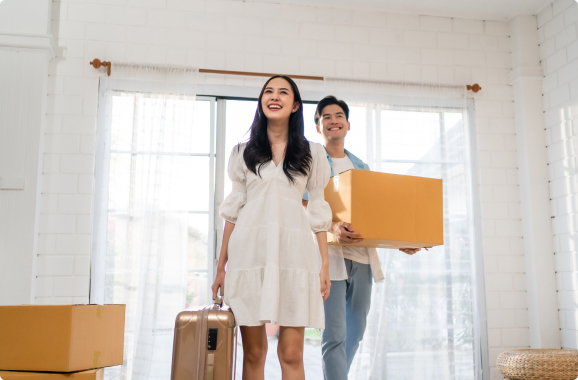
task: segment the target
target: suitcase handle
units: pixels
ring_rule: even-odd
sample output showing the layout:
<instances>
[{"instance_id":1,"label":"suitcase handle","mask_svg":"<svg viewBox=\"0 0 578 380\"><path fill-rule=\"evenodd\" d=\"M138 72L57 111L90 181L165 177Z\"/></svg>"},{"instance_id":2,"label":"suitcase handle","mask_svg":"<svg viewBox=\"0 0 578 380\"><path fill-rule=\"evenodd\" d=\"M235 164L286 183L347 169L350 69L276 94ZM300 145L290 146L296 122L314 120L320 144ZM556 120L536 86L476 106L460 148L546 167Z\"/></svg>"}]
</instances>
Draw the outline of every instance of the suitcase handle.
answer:
<instances>
[{"instance_id":1,"label":"suitcase handle","mask_svg":"<svg viewBox=\"0 0 578 380\"><path fill-rule=\"evenodd\" d=\"M206 380L214 380L214 363L215 355L213 354L209 354L207 359L207 363Z\"/></svg>"},{"instance_id":2,"label":"suitcase handle","mask_svg":"<svg viewBox=\"0 0 578 380\"><path fill-rule=\"evenodd\" d=\"M214 354L208 354L207 371L207 376L205 380L214 380ZM237 379L236 378L236 370L237 348L237 337L238 331L236 326L234 332L235 336L234 343L235 347L234 352L233 377L233 380ZM220 310L223 306L223 297L218 295L214 302L213 308L217 307Z\"/></svg>"}]
</instances>

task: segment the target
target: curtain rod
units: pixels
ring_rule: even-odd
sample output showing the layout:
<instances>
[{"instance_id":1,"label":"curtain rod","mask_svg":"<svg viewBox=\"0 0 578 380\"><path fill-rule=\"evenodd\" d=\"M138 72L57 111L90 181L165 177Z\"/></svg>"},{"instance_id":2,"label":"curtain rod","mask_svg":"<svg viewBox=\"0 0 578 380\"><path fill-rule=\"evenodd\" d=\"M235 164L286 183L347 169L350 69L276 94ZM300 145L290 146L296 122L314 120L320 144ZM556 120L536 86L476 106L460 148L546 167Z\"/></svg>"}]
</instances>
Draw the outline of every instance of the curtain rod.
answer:
<instances>
[{"instance_id":1,"label":"curtain rod","mask_svg":"<svg viewBox=\"0 0 578 380\"><path fill-rule=\"evenodd\" d=\"M269 77L280 74L254 72L221 70L205 69L199 69L199 73L229 75L265 77ZM102 61L96 58L90 63L95 69L102 67L107 67L107 75L110 76L112 64L110 61ZM323 81L325 77L317 76L293 75L285 75L295 79L319 81ZM472 85L466 85L466 89L474 92L475 93L479 92L482 88L477 83ZM333 78L338 80L351 81L370 82L370 80L342 78ZM411 85L411 83L383 81L376 81L382 83L402 85ZM437 85L441 87L463 87L458 85Z\"/></svg>"},{"instance_id":2,"label":"curtain rod","mask_svg":"<svg viewBox=\"0 0 578 380\"><path fill-rule=\"evenodd\" d=\"M257 72L232 71L224 70L200 69L199 68L199 73L217 74L232 75L248 76L267 77L271 77L275 75L284 75L284 74L263 73ZM293 75L285 75L290 77L294 79L298 79L318 81L323 81L324 79L323 77L317 76Z\"/></svg>"},{"instance_id":3,"label":"curtain rod","mask_svg":"<svg viewBox=\"0 0 578 380\"><path fill-rule=\"evenodd\" d=\"M346 82L376 83L393 85L404 86L432 86L446 88L463 88L463 85L448 85L432 83L403 82L399 81L389 81L354 78L328 77L324 79ZM477 83L473 85L466 85L467 90L472 90L475 94L482 89Z\"/></svg>"}]
</instances>

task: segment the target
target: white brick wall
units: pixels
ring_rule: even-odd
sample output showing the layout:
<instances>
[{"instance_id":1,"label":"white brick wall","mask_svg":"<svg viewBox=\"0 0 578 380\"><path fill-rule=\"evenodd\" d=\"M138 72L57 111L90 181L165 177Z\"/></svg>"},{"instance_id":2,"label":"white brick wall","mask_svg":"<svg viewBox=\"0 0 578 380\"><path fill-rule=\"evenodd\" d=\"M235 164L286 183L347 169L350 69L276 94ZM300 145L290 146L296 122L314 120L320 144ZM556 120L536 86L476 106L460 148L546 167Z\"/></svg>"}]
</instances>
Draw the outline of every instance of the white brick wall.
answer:
<instances>
[{"instance_id":1,"label":"white brick wall","mask_svg":"<svg viewBox=\"0 0 578 380\"><path fill-rule=\"evenodd\" d=\"M556 270L562 346L565 348L578 349L578 327L576 323L578 312L576 308L576 295L578 290L578 191L576 165L578 150L578 120L577 116L578 104L578 55L576 51L578 44L578 4L568 0L557 0L550 6L543 10L538 17L541 39L540 57L545 76L543 88L546 134L548 145L548 159L550 182L550 191L552 199L552 221L555 242Z\"/></svg>"},{"instance_id":2,"label":"white brick wall","mask_svg":"<svg viewBox=\"0 0 578 380\"><path fill-rule=\"evenodd\" d=\"M390 13L233 1L175 0L157 1L93 0L88 3L64 0L54 3L54 34L59 47L58 56L51 64L41 221L38 303L84 301L88 299L88 264L90 236L98 76L102 75L87 64L93 58L196 65L204 68L385 79L452 84L480 83L484 90L476 95L476 123L481 186L488 319L492 366L497 355L506 348L529 346L527 319L513 113L513 95L508 83L508 74L511 69L508 23ZM569 52L572 46L572 32L550 26L541 34L549 39L559 37ZM563 70L568 61L567 55L560 53L560 58L552 53L550 67ZM571 10L552 15L540 15L542 30L552 17L577 17ZM221 77L200 76L209 82L228 83ZM565 94L553 98L559 103Z\"/></svg>"}]
</instances>

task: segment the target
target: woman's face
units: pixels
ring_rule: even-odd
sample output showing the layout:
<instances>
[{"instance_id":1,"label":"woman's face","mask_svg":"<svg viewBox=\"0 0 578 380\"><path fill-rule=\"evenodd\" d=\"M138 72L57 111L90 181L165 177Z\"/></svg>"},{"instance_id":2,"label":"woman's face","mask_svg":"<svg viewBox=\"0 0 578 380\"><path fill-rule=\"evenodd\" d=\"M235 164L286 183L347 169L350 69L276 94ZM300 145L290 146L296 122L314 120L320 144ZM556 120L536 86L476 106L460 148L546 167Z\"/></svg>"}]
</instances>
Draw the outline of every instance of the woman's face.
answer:
<instances>
[{"instance_id":1,"label":"woman's face","mask_svg":"<svg viewBox=\"0 0 578 380\"><path fill-rule=\"evenodd\" d=\"M294 102L294 94L291 86L289 82L282 78L273 78L266 86L261 101L263 111L268 120L288 120L292 112L296 112L299 107L299 102Z\"/></svg>"}]
</instances>

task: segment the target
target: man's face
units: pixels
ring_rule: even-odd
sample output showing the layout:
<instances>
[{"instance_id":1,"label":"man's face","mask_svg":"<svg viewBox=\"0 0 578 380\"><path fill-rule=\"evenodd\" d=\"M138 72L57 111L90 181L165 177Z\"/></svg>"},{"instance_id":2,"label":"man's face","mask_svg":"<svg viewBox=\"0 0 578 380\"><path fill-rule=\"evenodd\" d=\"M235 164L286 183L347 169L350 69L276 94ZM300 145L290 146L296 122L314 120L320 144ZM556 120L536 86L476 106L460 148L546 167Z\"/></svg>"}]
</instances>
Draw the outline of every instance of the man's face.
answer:
<instances>
[{"instance_id":1,"label":"man's face","mask_svg":"<svg viewBox=\"0 0 578 380\"><path fill-rule=\"evenodd\" d=\"M350 128L350 124L347 120L343 110L339 105L334 104L324 107L320 114L319 124L316 128L318 133L321 133L325 140L337 140L344 139Z\"/></svg>"}]
</instances>

